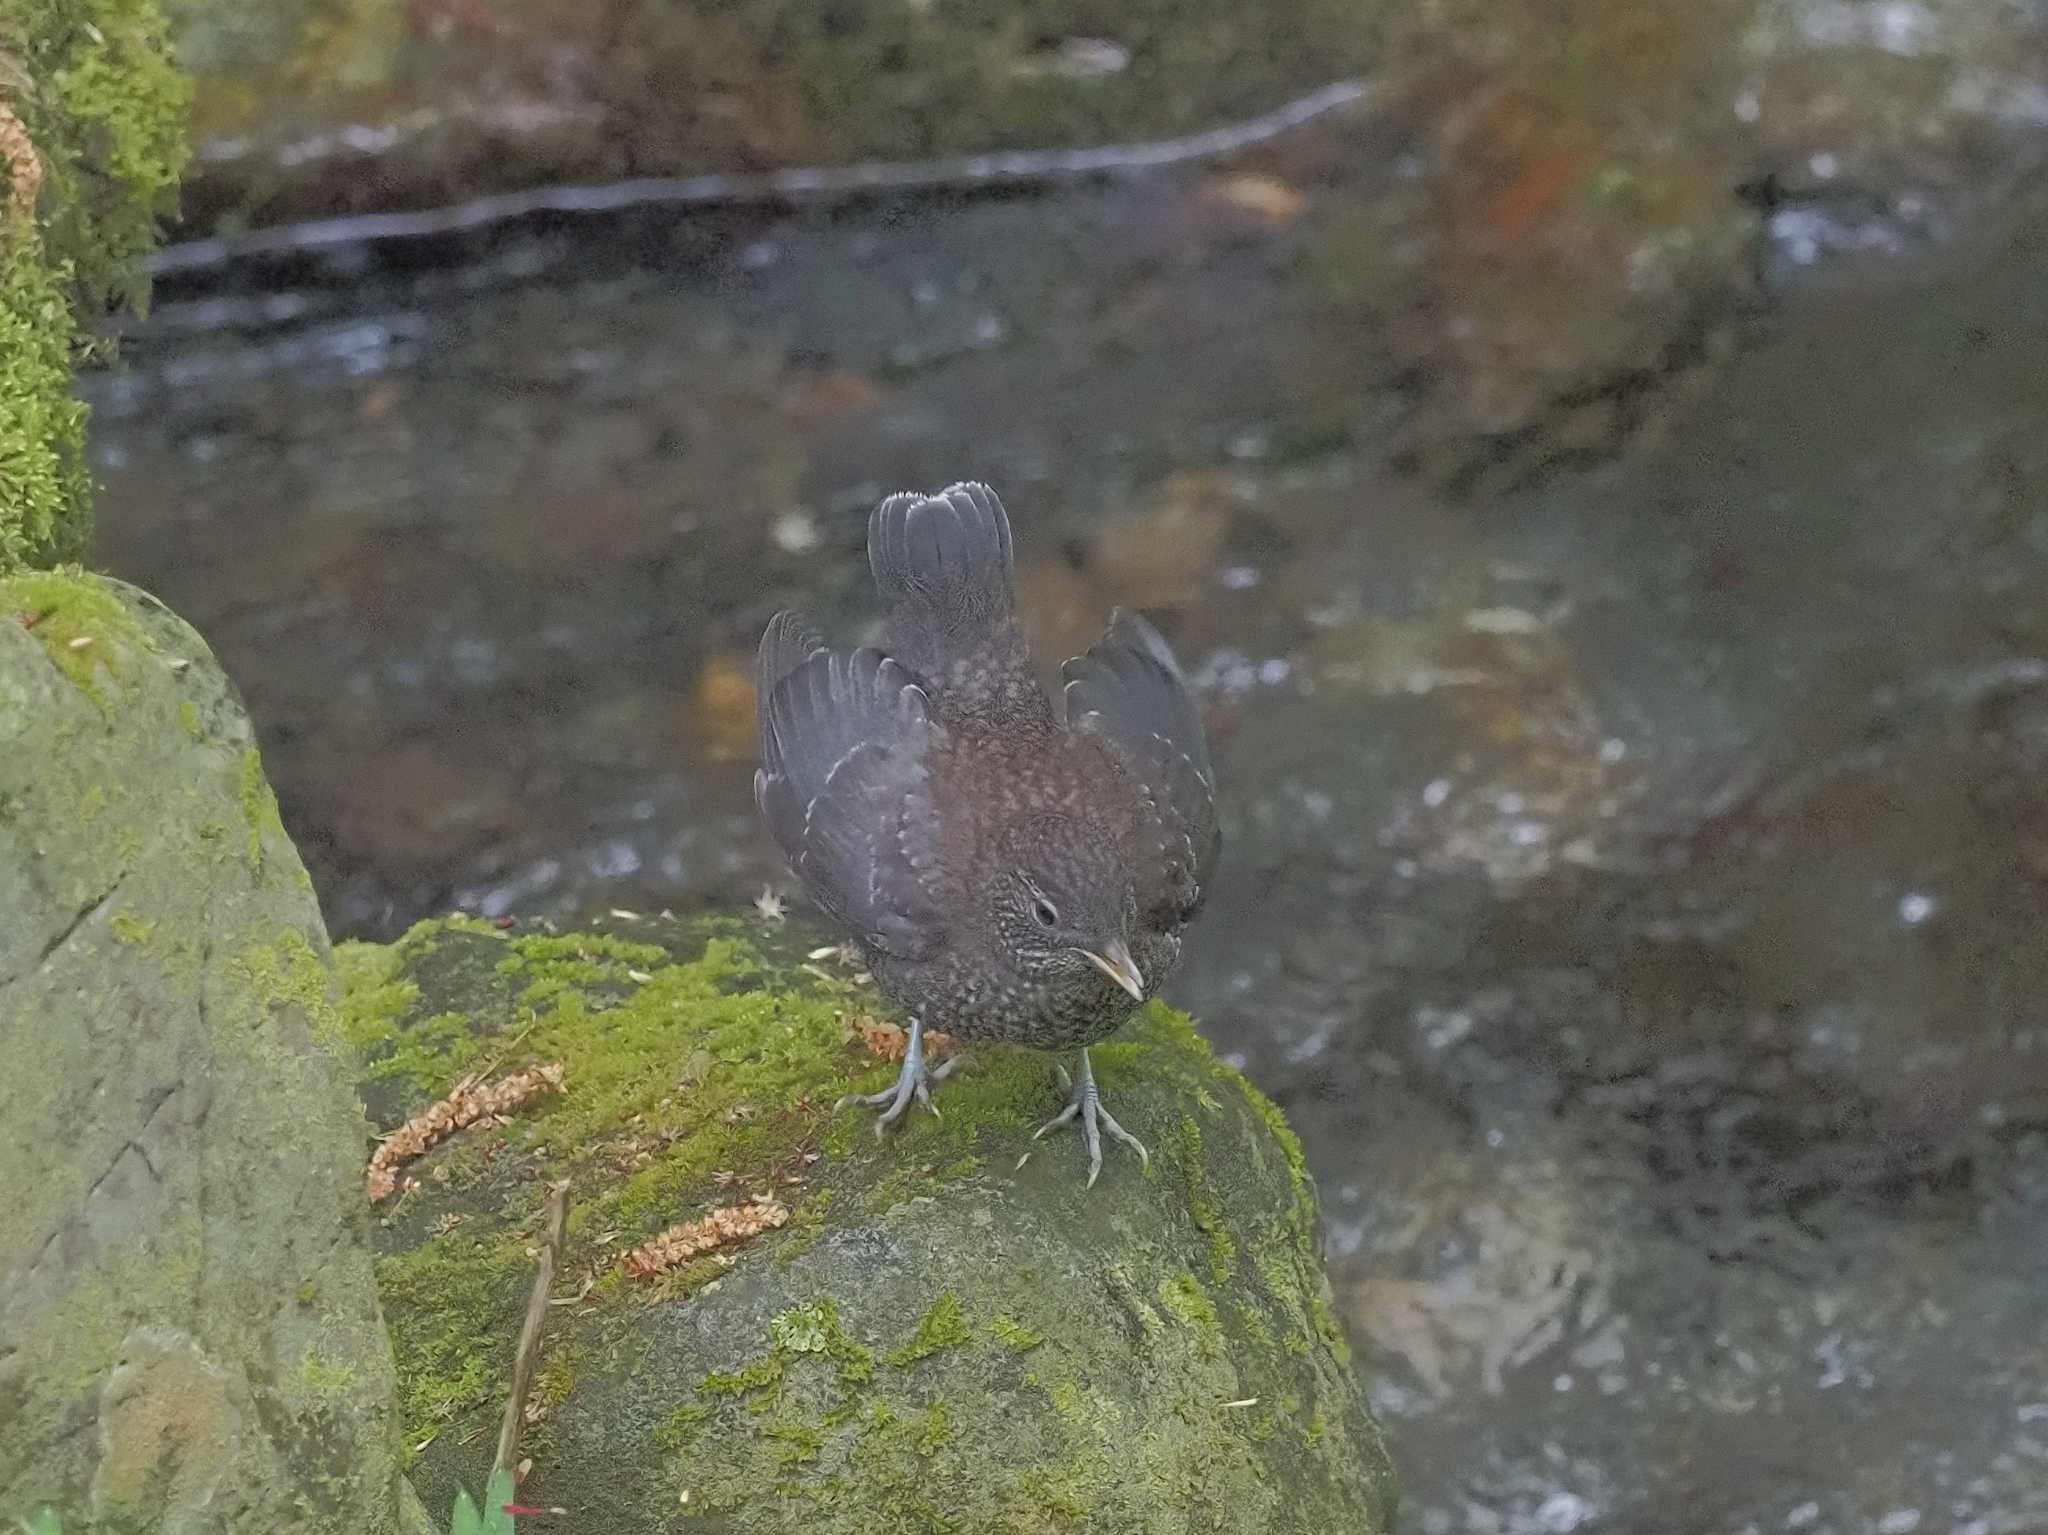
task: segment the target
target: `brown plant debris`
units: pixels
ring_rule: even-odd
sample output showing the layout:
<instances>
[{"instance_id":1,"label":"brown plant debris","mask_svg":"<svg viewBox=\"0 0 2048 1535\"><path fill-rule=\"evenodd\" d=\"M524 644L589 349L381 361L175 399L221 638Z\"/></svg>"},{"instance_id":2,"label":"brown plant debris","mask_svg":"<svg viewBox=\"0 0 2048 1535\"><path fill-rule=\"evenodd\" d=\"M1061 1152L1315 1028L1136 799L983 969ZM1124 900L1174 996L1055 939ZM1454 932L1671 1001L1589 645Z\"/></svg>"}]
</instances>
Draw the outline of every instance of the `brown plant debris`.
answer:
<instances>
[{"instance_id":1,"label":"brown plant debris","mask_svg":"<svg viewBox=\"0 0 2048 1535\"><path fill-rule=\"evenodd\" d=\"M396 1189L398 1171L447 1137L476 1124L504 1124L512 1113L545 1092L563 1089L565 1064L554 1062L521 1070L486 1086L478 1077L465 1078L444 1098L417 1115L379 1144L368 1165L366 1182L369 1200L376 1204Z\"/></svg>"},{"instance_id":2,"label":"brown plant debris","mask_svg":"<svg viewBox=\"0 0 2048 1535\"><path fill-rule=\"evenodd\" d=\"M16 216L26 217L33 214L43 179L42 163L24 125L4 100L0 100L0 160L6 163L11 194L11 209Z\"/></svg>"},{"instance_id":3,"label":"brown plant debris","mask_svg":"<svg viewBox=\"0 0 2048 1535\"><path fill-rule=\"evenodd\" d=\"M858 1014L845 1020L850 1038L857 1038L873 1055L891 1062L900 1062L907 1051L908 1032L900 1026L866 1014ZM955 1053L960 1048L951 1035L942 1032L927 1031L923 1037L927 1060L935 1063Z\"/></svg>"},{"instance_id":4,"label":"brown plant debris","mask_svg":"<svg viewBox=\"0 0 2048 1535\"><path fill-rule=\"evenodd\" d=\"M639 1247L624 1255L620 1262L627 1272L639 1278L653 1278L668 1272L705 1253L752 1238L765 1230L782 1227L789 1219L789 1210L772 1195L763 1193L744 1203L719 1207L696 1221L674 1225Z\"/></svg>"}]
</instances>

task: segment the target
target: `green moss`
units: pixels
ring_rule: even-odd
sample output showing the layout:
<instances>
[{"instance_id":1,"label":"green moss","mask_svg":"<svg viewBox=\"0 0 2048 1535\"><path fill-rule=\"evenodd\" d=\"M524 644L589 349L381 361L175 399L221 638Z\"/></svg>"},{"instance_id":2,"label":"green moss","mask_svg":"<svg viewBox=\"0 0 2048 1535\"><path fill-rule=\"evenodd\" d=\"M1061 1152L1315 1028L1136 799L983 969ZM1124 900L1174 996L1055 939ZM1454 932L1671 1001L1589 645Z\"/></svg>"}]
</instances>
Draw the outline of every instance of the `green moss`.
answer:
<instances>
[{"instance_id":1,"label":"green moss","mask_svg":"<svg viewBox=\"0 0 2048 1535\"><path fill-rule=\"evenodd\" d=\"M1078 1427L1086 1422L1089 1415L1085 1399L1079 1387L1073 1381L1062 1381L1055 1384L1048 1392L1048 1399L1056 1414L1068 1425Z\"/></svg>"},{"instance_id":2,"label":"green moss","mask_svg":"<svg viewBox=\"0 0 2048 1535\"><path fill-rule=\"evenodd\" d=\"M1028 1496L1038 1517L1042 1519L1045 1527L1061 1530L1079 1530L1087 1528L1092 1500L1088 1494L1086 1476L1079 1468L1048 1468L1020 1478L1020 1490Z\"/></svg>"},{"instance_id":3,"label":"green moss","mask_svg":"<svg viewBox=\"0 0 2048 1535\"><path fill-rule=\"evenodd\" d=\"M710 1372L697 1384L699 1393L708 1396L743 1396L759 1392L770 1392L780 1385L784 1370L784 1355L773 1353L735 1372Z\"/></svg>"},{"instance_id":4,"label":"green moss","mask_svg":"<svg viewBox=\"0 0 2048 1535\"><path fill-rule=\"evenodd\" d=\"M1246 1301L1239 1300L1234 1308L1238 1324L1246 1336L1261 1348L1270 1351L1279 1346L1263 1314L1258 1307Z\"/></svg>"},{"instance_id":5,"label":"green moss","mask_svg":"<svg viewBox=\"0 0 2048 1535\"><path fill-rule=\"evenodd\" d=\"M305 1391L317 1399L325 1401L337 1401L352 1395L362 1384L358 1370L346 1359L330 1355L313 1348L303 1358L299 1371L300 1382Z\"/></svg>"},{"instance_id":6,"label":"green moss","mask_svg":"<svg viewBox=\"0 0 2048 1535\"><path fill-rule=\"evenodd\" d=\"M557 1336L552 1346L541 1353L541 1366L532 1373L532 1388L525 1399L545 1415L569 1400L569 1392L575 1389L575 1377L584 1364L584 1351L572 1340Z\"/></svg>"},{"instance_id":7,"label":"green moss","mask_svg":"<svg viewBox=\"0 0 2048 1535\"><path fill-rule=\"evenodd\" d=\"M911 1424L912 1445L918 1455L929 1458L953 1438L955 1433L947 1408L943 1402L935 1402L926 1408Z\"/></svg>"},{"instance_id":8,"label":"green moss","mask_svg":"<svg viewBox=\"0 0 2048 1535\"><path fill-rule=\"evenodd\" d=\"M1236 1247L1222 1214L1220 1203L1203 1167L1200 1127L1191 1116L1183 1116L1177 1158L1186 1181L1189 1209L1198 1228L1203 1234L1207 1245L1212 1281L1219 1285L1229 1282L1235 1265Z\"/></svg>"},{"instance_id":9,"label":"green moss","mask_svg":"<svg viewBox=\"0 0 2048 1535\"><path fill-rule=\"evenodd\" d=\"M142 946L147 944L154 934L157 924L138 917L130 912L122 911L114 914L109 923L110 929L117 941L129 946Z\"/></svg>"},{"instance_id":10,"label":"green moss","mask_svg":"<svg viewBox=\"0 0 2048 1535\"><path fill-rule=\"evenodd\" d=\"M65 679L105 709L112 703L108 685L118 686L131 668L157 653L156 643L110 590L75 567L45 572L23 572L10 577L0 576L0 615L28 626ZM0 477L0 498L6 494L5 479Z\"/></svg>"},{"instance_id":11,"label":"green moss","mask_svg":"<svg viewBox=\"0 0 2048 1535\"><path fill-rule=\"evenodd\" d=\"M240 758L238 797L247 832L245 857L252 872L259 871L263 865L265 836L269 836L283 842L285 838L276 798L265 776L259 752L252 747L244 750Z\"/></svg>"},{"instance_id":12,"label":"green moss","mask_svg":"<svg viewBox=\"0 0 2048 1535\"><path fill-rule=\"evenodd\" d=\"M1022 1353L1038 1347L1045 1341L1042 1335L1025 1326L1006 1313L999 1313L990 1319L987 1328L988 1334L1004 1347L1015 1353Z\"/></svg>"},{"instance_id":13,"label":"green moss","mask_svg":"<svg viewBox=\"0 0 2048 1535\"><path fill-rule=\"evenodd\" d=\"M699 1403L686 1403L675 1408L656 1431L656 1443L665 1450L680 1451L690 1448L695 1442L702 1425L713 1416L713 1408Z\"/></svg>"},{"instance_id":14,"label":"green moss","mask_svg":"<svg viewBox=\"0 0 2048 1535\"><path fill-rule=\"evenodd\" d=\"M294 1008L302 1015L315 1041L330 1050L339 1050L344 1041L330 965L303 932L287 929L273 939L250 944L231 960L231 970L257 1008Z\"/></svg>"},{"instance_id":15,"label":"green moss","mask_svg":"<svg viewBox=\"0 0 2048 1535\"><path fill-rule=\"evenodd\" d=\"M817 1459L819 1451L827 1440L824 1429L796 1420L780 1419L764 1424L760 1431L765 1437L776 1441L782 1446L775 1458L777 1466L784 1469Z\"/></svg>"},{"instance_id":16,"label":"green moss","mask_svg":"<svg viewBox=\"0 0 2048 1535\"><path fill-rule=\"evenodd\" d=\"M908 1199L920 1188L931 1181L931 1175L918 1166L910 1165L896 1168L877 1181L868 1191L863 1202L866 1210L874 1214L881 1214Z\"/></svg>"},{"instance_id":17,"label":"green moss","mask_svg":"<svg viewBox=\"0 0 2048 1535\"><path fill-rule=\"evenodd\" d=\"M407 1029L397 1044L370 1062L364 1075L371 1080L395 1080L435 1097L457 1080L446 1075L446 1058L452 1052L465 1052L474 1035L472 1021L461 1012L430 1015ZM402 980L377 993L362 994L343 1011L345 1033L353 1026L367 1030L371 1039L382 1037L375 1033L379 1013L386 1008L402 1011L417 1000L417 988Z\"/></svg>"},{"instance_id":18,"label":"green moss","mask_svg":"<svg viewBox=\"0 0 2048 1535\"><path fill-rule=\"evenodd\" d=\"M971 1341L972 1335L963 1316L957 1297L949 1291L940 1294L927 1309L911 1339L887 1356L888 1362L901 1370L945 1349L961 1347Z\"/></svg>"},{"instance_id":19,"label":"green moss","mask_svg":"<svg viewBox=\"0 0 2048 1535\"><path fill-rule=\"evenodd\" d=\"M500 962L500 973L530 981L519 999L524 1006L539 1008L584 989L630 982L632 970L645 971L668 962L668 953L657 945L637 943L602 934L580 934L568 936L534 935L518 937L510 943L511 952Z\"/></svg>"},{"instance_id":20,"label":"green moss","mask_svg":"<svg viewBox=\"0 0 2048 1535\"><path fill-rule=\"evenodd\" d=\"M1299 1139L1277 1106L1240 1073L1219 1063L1219 1067L1270 1131L1285 1158L1292 1197L1289 1222L1296 1241L1305 1254L1313 1249L1316 1206L1314 1189Z\"/></svg>"},{"instance_id":21,"label":"green moss","mask_svg":"<svg viewBox=\"0 0 2048 1535\"><path fill-rule=\"evenodd\" d=\"M667 1302L691 1295L722 1278L727 1271L730 1260L725 1254L708 1254L666 1274L643 1288L647 1303Z\"/></svg>"},{"instance_id":22,"label":"green moss","mask_svg":"<svg viewBox=\"0 0 2048 1535\"><path fill-rule=\"evenodd\" d=\"M195 741L201 741L204 736L196 707L190 699L180 701L178 714L180 727L189 738Z\"/></svg>"},{"instance_id":23,"label":"green moss","mask_svg":"<svg viewBox=\"0 0 2048 1535\"><path fill-rule=\"evenodd\" d=\"M115 299L141 304L138 259L149 249L185 162L189 88L175 66L155 0L0 0L0 49L29 88L6 92L36 149L43 176L34 219L23 219L0 197L0 576L23 565L46 567L85 556L90 542L90 487L84 459L85 411L70 392L70 368L88 346L89 327Z\"/></svg>"},{"instance_id":24,"label":"green moss","mask_svg":"<svg viewBox=\"0 0 2048 1535\"><path fill-rule=\"evenodd\" d=\"M768 1321L768 1353L733 1371L709 1372L695 1387L699 1396L710 1400L733 1399L745 1406L753 1434L773 1446L772 1463L780 1471L815 1460L826 1443L859 1417L876 1372L873 1354L845 1331L835 1302L824 1299L787 1310ZM808 1415L791 1401L790 1384L811 1358L829 1365L837 1391L829 1405ZM691 1443L710 1409L687 1403L673 1412L665 1425L665 1445L681 1449Z\"/></svg>"},{"instance_id":25,"label":"green moss","mask_svg":"<svg viewBox=\"0 0 2048 1535\"><path fill-rule=\"evenodd\" d=\"M934 1463L961 1451L961 1429L952 1407L942 1399L913 1404L886 1394L872 1372L835 1365L827 1395L816 1388L827 1381L809 1361L831 1359L840 1326L835 1306L821 1301L780 1314L767 1325L769 1352L737 1369L709 1374L697 1387L701 1401L675 1408L657 1433L663 1447L681 1455L693 1506L713 1512L738 1506L760 1490L751 1478L764 1473L775 1480L775 1496L790 1500L792 1528L812 1522L803 1515L860 1511L862 1527L888 1531L962 1528L930 1493L946 1476ZM1082 1452L1075 1466L1035 1467L1015 1478L993 1530L1021 1535L1046 1529L1047 1509L1085 1508L1084 1478L1108 1474L1099 1454ZM1103 1428L1099 1409L1068 1382L1048 1393L1053 1410L1093 1433ZM918 1352L918 1342L952 1334L958 1307L935 1303L912 1338L889 1356L892 1363ZM706 1455L707 1433L718 1425L718 1453ZM740 1409L740 1420L720 1419L719 1403ZM819 1468L804 1480L793 1479L802 1467Z\"/></svg>"},{"instance_id":26,"label":"green moss","mask_svg":"<svg viewBox=\"0 0 2048 1535\"><path fill-rule=\"evenodd\" d=\"M138 303L142 294L132 265L154 242L159 216L168 211L187 157L190 87L176 66L163 15L154 0L9 0L0 12L0 33L24 46L16 59L37 88L22 104L22 115L45 163L46 181L39 211L57 253L75 264L83 302L95 311L121 298Z\"/></svg>"},{"instance_id":27,"label":"green moss","mask_svg":"<svg viewBox=\"0 0 2048 1535\"><path fill-rule=\"evenodd\" d=\"M1142 1334L1149 1343L1156 1343L1165 1337L1166 1322L1141 1292L1128 1270L1122 1264L1114 1264L1104 1271L1105 1286L1138 1324Z\"/></svg>"},{"instance_id":28,"label":"green moss","mask_svg":"<svg viewBox=\"0 0 2048 1535\"><path fill-rule=\"evenodd\" d=\"M1165 1311L1183 1325L1192 1328L1197 1334L1204 1352L1213 1351L1221 1337L1216 1310L1198 1278L1190 1272L1184 1270L1161 1281L1158 1288L1159 1300Z\"/></svg>"},{"instance_id":29,"label":"green moss","mask_svg":"<svg viewBox=\"0 0 2048 1535\"><path fill-rule=\"evenodd\" d=\"M431 1437L467 1409L494 1401L502 1391L511 1364L508 1340L516 1337L532 1266L521 1248L463 1239L459 1228L448 1236L433 1239L401 1257L386 1257L378 1263L378 1286L387 1308L399 1370L402 1409L409 1446Z\"/></svg>"},{"instance_id":30,"label":"green moss","mask_svg":"<svg viewBox=\"0 0 2048 1535\"><path fill-rule=\"evenodd\" d=\"M32 227L10 218L0 192L0 573L34 560L39 565L84 554L89 521L90 486L85 464L85 407L71 394L71 372L76 331L69 305L69 269L47 258Z\"/></svg>"},{"instance_id":31,"label":"green moss","mask_svg":"<svg viewBox=\"0 0 2048 1535\"><path fill-rule=\"evenodd\" d=\"M831 1360L842 1385L851 1387L873 1379L875 1365L873 1355L849 1336L842 1327L836 1303L826 1299L781 1314L769 1321L768 1334L772 1347L786 1354L819 1354Z\"/></svg>"},{"instance_id":32,"label":"green moss","mask_svg":"<svg viewBox=\"0 0 2048 1535\"><path fill-rule=\"evenodd\" d=\"M1339 1319L1323 1293L1312 1293L1309 1298L1309 1307L1317 1334L1340 1364L1349 1364L1350 1348Z\"/></svg>"},{"instance_id":33,"label":"green moss","mask_svg":"<svg viewBox=\"0 0 2048 1535\"><path fill-rule=\"evenodd\" d=\"M776 1264L786 1267L801 1258L823 1233L834 1202L834 1190L822 1189L806 1201L785 1230L784 1238L776 1252Z\"/></svg>"},{"instance_id":34,"label":"green moss","mask_svg":"<svg viewBox=\"0 0 2048 1535\"><path fill-rule=\"evenodd\" d=\"M397 1023L418 1000L418 984L395 977L400 953L396 948L353 942L335 946L332 959L342 992L338 1018L341 1040L352 1052L363 1054L391 1039Z\"/></svg>"}]
</instances>

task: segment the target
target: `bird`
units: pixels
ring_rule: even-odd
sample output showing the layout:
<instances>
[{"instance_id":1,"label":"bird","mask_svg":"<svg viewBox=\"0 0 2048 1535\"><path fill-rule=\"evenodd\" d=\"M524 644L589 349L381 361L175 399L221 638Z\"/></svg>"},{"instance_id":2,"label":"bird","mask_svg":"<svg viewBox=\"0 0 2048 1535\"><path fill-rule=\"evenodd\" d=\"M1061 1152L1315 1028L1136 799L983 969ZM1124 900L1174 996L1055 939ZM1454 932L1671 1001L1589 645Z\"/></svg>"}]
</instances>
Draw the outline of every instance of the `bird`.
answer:
<instances>
[{"instance_id":1,"label":"bird","mask_svg":"<svg viewBox=\"0 0 2048 1535\"><path fill-rule=\"evenodd\" d=\"M1016 609L1012 529L1000 499L986 484L962 481L934 494L899 492L876 504L868 522L868 563L886 615L879 645L834 649L799 611L779 611L766 627L757 657L758 809L800 886L853 941L882 995L907 1018L907 1047L897 1082L881 1092L840 1100L877 1109L877 1135L919 1103L936 1115L931 1091L962 1059L928 1064L923 1036L939 1030L964 1043L998 1042L1079 1054L1064 1108L1034 1135L1078 1124L1088 1153L1088 1188L1101 1173L1103 1133L1149 1162L1149 1151L1103 1105L1087 1052L1157 993L1179 959L1185 929L1203 907L1221 845L1215 776L1197 701L1168 644L1144 617L1118 608L1094 646L1064 664L1058 704L1041 684Z\"/></svg>"}]
</instances>

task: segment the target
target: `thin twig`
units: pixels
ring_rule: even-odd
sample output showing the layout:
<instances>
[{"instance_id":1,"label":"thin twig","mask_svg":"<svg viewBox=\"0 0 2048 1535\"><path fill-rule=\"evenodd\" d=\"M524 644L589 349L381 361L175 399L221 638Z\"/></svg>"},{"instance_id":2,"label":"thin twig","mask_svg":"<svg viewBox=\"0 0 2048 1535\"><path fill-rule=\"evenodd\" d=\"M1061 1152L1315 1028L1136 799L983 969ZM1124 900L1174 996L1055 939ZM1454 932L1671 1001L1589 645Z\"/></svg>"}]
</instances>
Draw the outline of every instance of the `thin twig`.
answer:
<instances>
[{"instance_id":1,"label":"thin twig","mask_svg":"<svg viewBox=\"0 0 2048 1535\"><path fill-rule=\"evenodd\" d=\"M527 1399L534 1373L554 1275L561 1260L568 1203L568 1180L551 1183L547 1198L544 1242L517 1347L510 1389L498 1438L494 1467L512 1473Z\"/></svg>"},{"instance_id":2,"label":"thin twig","mask_svg":"<svg viewBox=\"0 0 2048 1535\"><path fill-rule=\"evenodd\" d=\"M1140 172L1228 155L1264 143L1367 96L1367 86L1354 78L1325 85L1260 116L1177 138L1083 147L999 151L912 162L869 162L847 166L791 168L757 174L713 174L533 188L497 194L438 208L334 217L170 245L146 258L146 269L155 275L214 269L251 256L296 254L477 231L539 214L592 215L660 207L697 208L757 204L797 204L864 193L1057 184Z\"/></svg>"}]
</instances>

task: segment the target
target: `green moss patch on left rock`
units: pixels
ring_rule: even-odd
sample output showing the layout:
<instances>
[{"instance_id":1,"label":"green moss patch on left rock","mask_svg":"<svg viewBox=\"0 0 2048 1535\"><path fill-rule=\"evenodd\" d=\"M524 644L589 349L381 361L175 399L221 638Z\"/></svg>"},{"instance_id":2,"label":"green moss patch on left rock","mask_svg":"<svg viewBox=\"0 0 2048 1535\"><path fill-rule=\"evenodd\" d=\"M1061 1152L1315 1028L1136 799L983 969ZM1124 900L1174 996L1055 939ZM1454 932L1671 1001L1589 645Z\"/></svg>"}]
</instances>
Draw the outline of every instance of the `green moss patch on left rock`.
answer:
<instances>
[{"instance_id":1,"label":"green moss patch on left rock","mask_svg":"<svg viewBox=\"0 0 2048 1535\"><path fill-rule=\"evenodd\" d=\"M0 580L0 613L34 636L56 669L74 686L105 709L110 705L109 689L119 687L134 666L153 658L161 660L161 646L131 613L117 587L102 584L74 566L47 572L23 572Z\"/></svg>"}]
</instances>

